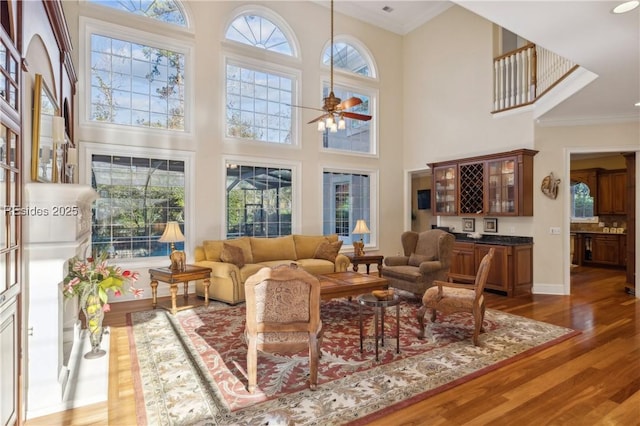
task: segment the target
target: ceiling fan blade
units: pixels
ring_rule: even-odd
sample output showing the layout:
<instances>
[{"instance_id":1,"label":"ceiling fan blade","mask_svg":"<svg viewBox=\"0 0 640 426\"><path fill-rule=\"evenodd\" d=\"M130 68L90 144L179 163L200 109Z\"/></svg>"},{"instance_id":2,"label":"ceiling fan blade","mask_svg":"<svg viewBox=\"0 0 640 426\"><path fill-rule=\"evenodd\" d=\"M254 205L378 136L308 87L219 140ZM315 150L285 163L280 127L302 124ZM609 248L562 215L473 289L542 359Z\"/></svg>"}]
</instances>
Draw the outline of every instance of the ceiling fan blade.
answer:
<instances>
[{"instance_id":1,"label":"ceiling fan blade","mask_svg":"<svg viewBox=\"0 0 640 426\"><path fill-rule=\"evenodd\" d=\"M357 113L349 112L341 112L341 113L344 117L363 121L367 121L371 120L372 116Z\"/></svg>"},{"instance_id":2,"label":"ceiling fan blade","mask_svg":"<svg viewBox=\"0 0 640 426\"><path fill-rule=\"evenodd\" d=\"M363 102L360 98L354 97L352 97L340 103L337 107L337 109L342 110L347 109L360 104Z\"/></svg>"},{"instance_id":3,"label":"ceiling fan blade","mask_svg":"<svg viewBox=\"0 0 640 426\"><path fill-rule=\"evenodd\" d=\"M323 111L325 110L320 108L314 107L310 107L299 105L289 104L285 104L285 105L298 108L309 109L319 111Z\"/></svg>"},{"instance_id":4,"label":"ceiling fan blade","mask_svg":"<svg viewBox=\"0 0 640 426\"><path fill-rule=\"evenodd\" d=\"M307 124L311 124L321 120L324 119L330 115L328 114L324 114L308 122Z\"/></svg>"}]
</instances>

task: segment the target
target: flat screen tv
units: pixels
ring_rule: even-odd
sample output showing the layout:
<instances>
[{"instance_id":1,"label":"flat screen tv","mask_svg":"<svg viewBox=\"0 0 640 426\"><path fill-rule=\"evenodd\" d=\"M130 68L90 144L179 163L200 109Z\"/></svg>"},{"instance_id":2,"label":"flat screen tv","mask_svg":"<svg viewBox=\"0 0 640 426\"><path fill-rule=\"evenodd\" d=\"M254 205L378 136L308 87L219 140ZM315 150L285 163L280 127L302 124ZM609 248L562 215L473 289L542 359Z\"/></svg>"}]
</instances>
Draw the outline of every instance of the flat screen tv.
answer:
<instances>
[{"instance_id":1,"label":"flat screen tv","mask_svg":"<svg viewBox=\"0 0 640 426\"><path fill-rule=\"evenodd\" d=\"M431 208L431 190L427 189L425 190L418 190L417 193L417 199L418 209L422 210Z\"/></svg>"}]
</instances>

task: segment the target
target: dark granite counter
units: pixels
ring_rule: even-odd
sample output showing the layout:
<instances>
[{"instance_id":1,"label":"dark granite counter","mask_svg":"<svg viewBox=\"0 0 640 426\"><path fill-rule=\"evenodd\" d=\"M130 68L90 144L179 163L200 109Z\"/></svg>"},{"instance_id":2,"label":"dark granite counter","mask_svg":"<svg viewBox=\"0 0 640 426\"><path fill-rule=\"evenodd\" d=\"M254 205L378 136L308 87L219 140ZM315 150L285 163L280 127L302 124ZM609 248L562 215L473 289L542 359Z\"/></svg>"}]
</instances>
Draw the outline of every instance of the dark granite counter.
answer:
<instances>
[{"instance_id":1,"label":"dark granite counter","mask_svg":"<svg viewBox=\"0 0 640 426\"><path fill-rule=\"evenodd\" d=\"M470 238L467 233L452 233L456 238L456 242L467 242L481 244L506 245L526 245L533 244L533 237L514 236L502 235L491 235L483 234L482 238L478 239Z\"/></svg>"}]
</instances>

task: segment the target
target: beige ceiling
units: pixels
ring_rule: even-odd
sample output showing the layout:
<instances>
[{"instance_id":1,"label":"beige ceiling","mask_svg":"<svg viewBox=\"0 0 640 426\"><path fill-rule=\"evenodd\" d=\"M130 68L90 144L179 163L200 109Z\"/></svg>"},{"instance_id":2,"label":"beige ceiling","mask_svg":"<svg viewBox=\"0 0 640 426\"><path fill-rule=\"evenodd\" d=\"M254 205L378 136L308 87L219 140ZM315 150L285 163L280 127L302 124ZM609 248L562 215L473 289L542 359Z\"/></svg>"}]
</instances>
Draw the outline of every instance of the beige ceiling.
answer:
<instances>
[{"instance_id":1,"label":"beige ceiling","mask_svg":"<svg viewBox=\"0 0 640 426\"><path fill-rule=\"evenodd\" d=\"M640 108L633 105L640 100L640 8L623 15L614 15L611 11L618 1L469 1L456 1L455 3L529 40L571 60L598 76L592 83L540 117L539 121L544 124L580 124L604 122L640 121ZM336 12L346 14L401 35L408 33L454 5L454 2L417 0L413 1L338 1L334 2ZM382 9L386 6L392 8L389 13ZM316 2L328 6L327 0Z\"/></svg>"}]
</instances>

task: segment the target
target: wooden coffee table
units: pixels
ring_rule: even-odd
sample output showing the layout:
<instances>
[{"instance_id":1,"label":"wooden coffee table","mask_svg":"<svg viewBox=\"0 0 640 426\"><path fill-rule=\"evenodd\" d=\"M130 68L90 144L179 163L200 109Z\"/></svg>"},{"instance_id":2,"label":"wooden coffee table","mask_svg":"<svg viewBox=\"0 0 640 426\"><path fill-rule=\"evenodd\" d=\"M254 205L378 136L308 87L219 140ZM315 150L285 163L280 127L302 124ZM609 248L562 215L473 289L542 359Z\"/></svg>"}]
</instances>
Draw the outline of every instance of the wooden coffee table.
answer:
<instances>
[{"instance_id":1,"label":"wooden coffee table","mask_svg":"<svg viewBox=\"0 0 640 426\"><path fill-rule=\"evenodd\" d=\"M385 278L362 274L348 271L349 272L341 272L319 275L317 276L321 284L321 298L324 300L343 297L350 297L365 293L368 293L374 290L384 290L388 288L389 284Z\"/></svg>"}]
</instances>

